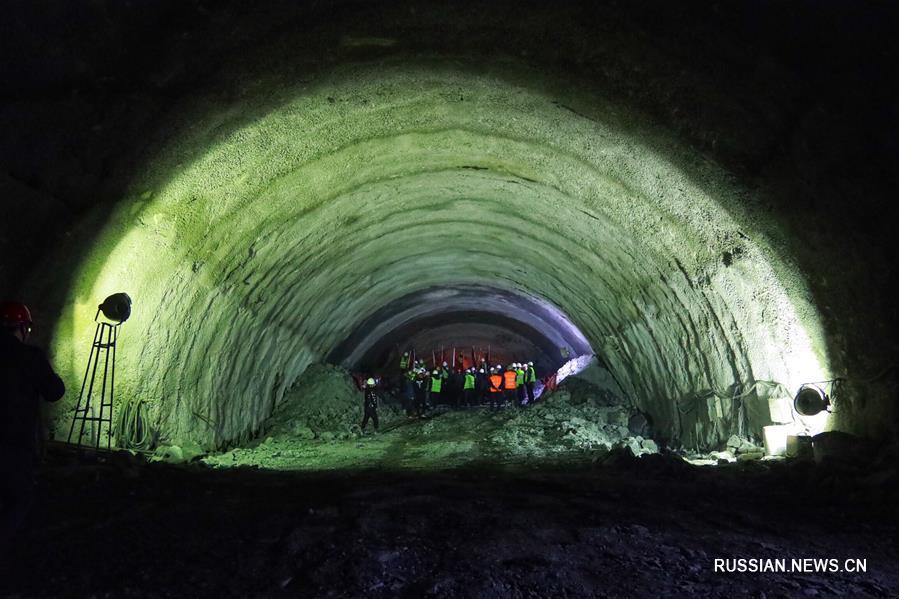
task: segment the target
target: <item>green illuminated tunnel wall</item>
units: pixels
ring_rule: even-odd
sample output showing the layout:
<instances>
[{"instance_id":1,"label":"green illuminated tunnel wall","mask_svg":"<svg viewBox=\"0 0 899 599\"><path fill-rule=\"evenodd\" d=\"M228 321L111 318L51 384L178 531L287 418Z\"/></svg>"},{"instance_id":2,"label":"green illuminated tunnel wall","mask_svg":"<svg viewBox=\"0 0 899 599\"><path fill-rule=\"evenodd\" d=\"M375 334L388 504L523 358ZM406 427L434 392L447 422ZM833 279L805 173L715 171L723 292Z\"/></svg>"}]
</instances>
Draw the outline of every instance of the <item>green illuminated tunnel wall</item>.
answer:
<instances>
[{"instance_id":1,"label":"green illuminated tunnel wall","mask_svg":"<svg viewBox=\"0 0 899 599\"><path fill-rule=\"evenodd\" d=\"M486 285L536 298L557 306L581 330L635 402L654 419L659 436L674 442L711 443L732 432L733 405L716 399L683 403L709 390L723 392L756 380L775 380L791 388L829 375L818 322L800 276L771 243L772 223L743 209L744 194L721 171L661 131L653 131L627 110L551 80L514 72L508 65L470 69L407 62L343 65L321 79L282 90L283 102L257 111L253 98L207 113L145 168L77 272L72 297L54 339L54 351L71 384L76 383L86 360L96 302L107 294L125 289L135 300L134 316L124 329L120 368L123 397L144 400L163 439L191 439L211 447L253 434L308 364L322 360L372 312L402 296L431 287Z\"/></svg>"}]
</instances>

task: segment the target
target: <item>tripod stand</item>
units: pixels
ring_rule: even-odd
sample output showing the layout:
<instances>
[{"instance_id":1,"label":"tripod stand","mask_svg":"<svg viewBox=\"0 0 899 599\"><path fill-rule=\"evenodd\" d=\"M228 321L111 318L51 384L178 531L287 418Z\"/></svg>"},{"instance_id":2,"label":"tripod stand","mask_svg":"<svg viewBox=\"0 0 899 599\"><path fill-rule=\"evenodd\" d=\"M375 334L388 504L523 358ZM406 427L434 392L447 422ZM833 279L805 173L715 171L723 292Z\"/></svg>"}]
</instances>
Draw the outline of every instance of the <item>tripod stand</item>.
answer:
<instances>
[{"instance_id":1,"label":"tripod stand","mask_svg":"<svg viewBox=\"0 0 899 599\"><path fill-rule=\"evenodd\" d=\"M67 440L71 444L76 426L80 423L76 444L81 445L86 432L96 449L100 448L105 423L106 448L111 449L113 405L115 382L116 347L120 322L113 324L98 321L84 378ZM98 410L96 405L92 405L97 379L98 369L102 360L103 366L101 377ZM109 384L107 393L107 378ZM99 309L95 321L99 316Z\"/></svg>"}]
</instances>

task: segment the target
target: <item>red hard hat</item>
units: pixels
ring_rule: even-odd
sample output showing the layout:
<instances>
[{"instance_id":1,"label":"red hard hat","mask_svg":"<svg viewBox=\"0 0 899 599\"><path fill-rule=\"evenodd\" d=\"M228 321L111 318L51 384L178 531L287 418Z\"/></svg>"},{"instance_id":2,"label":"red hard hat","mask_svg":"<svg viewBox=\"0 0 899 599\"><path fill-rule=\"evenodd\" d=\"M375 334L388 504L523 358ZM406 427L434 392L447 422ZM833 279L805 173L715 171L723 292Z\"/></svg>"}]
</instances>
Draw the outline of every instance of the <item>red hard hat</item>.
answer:
<instances>
[{"instance_id":1,"label":"red hard hat","mask_svg":"<svg viewBox=\"0 0 899 599\"><path fill-rule=\"evenodd\" d=\"M2 302L0 305L0 323L7 325L30 325L33 323L30 311L25 304L17 302Z\"/></svg>"}]
</instances>

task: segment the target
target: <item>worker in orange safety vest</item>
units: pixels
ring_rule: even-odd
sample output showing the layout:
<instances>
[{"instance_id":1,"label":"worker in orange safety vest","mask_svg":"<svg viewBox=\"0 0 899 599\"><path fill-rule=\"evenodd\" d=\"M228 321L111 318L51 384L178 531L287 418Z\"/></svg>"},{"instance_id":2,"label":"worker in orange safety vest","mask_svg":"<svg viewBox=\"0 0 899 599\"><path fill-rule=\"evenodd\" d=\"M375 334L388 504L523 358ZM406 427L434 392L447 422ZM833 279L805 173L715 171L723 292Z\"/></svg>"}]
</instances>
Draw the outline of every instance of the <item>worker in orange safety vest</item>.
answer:
<instances>
[{"instance_id":1,"label":"worker in orange safety vest","mask_svg":"<svg viewBox=\"0 0 899 599\"><path fill-rule=\"evenodd\" d=\"M503 376L500 375L496 369L491 369L491 374L489 378L490 383L489 390L491 407L495 410L499 408L503 392L502 388L503 384Z\"/></svg>"},{"instance_id":2,"label":"worker in orange safety vest","mask_svg":"<svg viewBox=\"0 0 899 599\"><path fill-rule=\"evenodd\" d=\"M513 365L509 365L503 376L505 401L510 404L514 404L516 402L517 390L518 387L517 382L517 373Z\"/></svg>"}]
</instances>

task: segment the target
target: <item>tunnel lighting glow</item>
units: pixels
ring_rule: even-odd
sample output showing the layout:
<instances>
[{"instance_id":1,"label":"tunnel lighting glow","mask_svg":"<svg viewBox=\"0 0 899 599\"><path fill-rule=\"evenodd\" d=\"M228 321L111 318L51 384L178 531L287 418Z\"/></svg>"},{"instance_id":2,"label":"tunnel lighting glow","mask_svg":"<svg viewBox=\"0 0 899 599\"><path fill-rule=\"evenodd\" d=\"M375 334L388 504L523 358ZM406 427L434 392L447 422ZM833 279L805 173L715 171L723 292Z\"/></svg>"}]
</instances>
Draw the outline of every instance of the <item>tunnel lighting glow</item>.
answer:
<instances>
[{"instance_id":1,"label":"tunnel lighting glow","mask_svg":"<svg viewBox=\"0 0 899 599\"><path fill-rule=\"evenodd\" d=\"M611 107L562 84L513 73L505 64L483 65L478 72L404 64L338 67L328 78L298 86L283 104L272 108L262 96L244 98L245 105L210 108L206 118L149 163L79 269L71 305L54 336L54 350L70 383L86 359L78 343L90 328L82 307L87 299L125 286L140 296L142 308L131 319L133 342L122 349L121 367L129 372L123 392L143 400L163 439L191 439L209 447L256 432L308 365L338 354L349 363L410 317L428 313L428 303L400 308L402 298L437 289L445 298L471 288L495 290L481 296L494 312L510 313L559 342L580 336L585 352L600 354L625 391L653 420L662 435L694 445L717 442L727 410L696 404L685 413L677 406L700 393L769 379L789 386L828 375L823 335L800 274L767 242L765 217L741 218L741 193L726 174L684 148L666 132L653 132L623 106ZM334 352L385 306L394 306L354 348ZM530 299L531 304L502 303L503 292ZM761 435L764 418L752 424Z\"/></svg>"},{"instance_id":2,"label":"tunnel lighting glow","mask_svg":"<svg viewBox=\"0 0 899 599\"><path fill-rule=\"evenodd\" d=\"M569 377L574 376L588 368L592 364L596 362L595 354L579 356L567 362L560 367L556 374L556 383L560 384Z\"/></svg>"},{"instance_id":3,"label":"tunnel lighting glow","mask_svg":"<svg viewBox=\"0 0 899 599\"><path fill-rule=\"evenodd\" d=\"M794 427L791 425L771 425L763 427L763 438L766 455L778 456L786 454L788 436L794 432Z\"/></svg>"}]
</instances>

